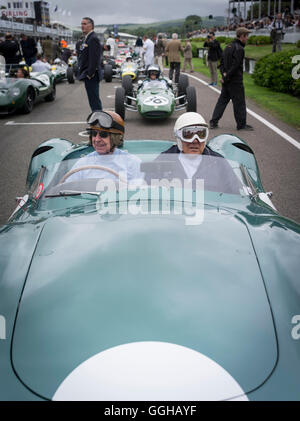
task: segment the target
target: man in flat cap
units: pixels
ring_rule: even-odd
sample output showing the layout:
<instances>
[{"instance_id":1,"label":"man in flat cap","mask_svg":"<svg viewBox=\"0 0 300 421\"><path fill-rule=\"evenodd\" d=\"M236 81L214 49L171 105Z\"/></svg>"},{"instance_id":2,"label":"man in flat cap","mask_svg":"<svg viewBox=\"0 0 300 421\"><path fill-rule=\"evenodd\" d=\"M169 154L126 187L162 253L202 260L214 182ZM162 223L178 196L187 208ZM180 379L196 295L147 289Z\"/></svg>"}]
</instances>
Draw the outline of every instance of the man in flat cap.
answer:
<instances>
[{"instance_id":1,"label":"man in flat cap","mask_svg":"<svg viewBox=\"0 0 300 421\"><path fill-rule=\"evenodd\" d=\"M246 123L246 109L245 94L243 82L243 71L244 49L251 31L244 27L241 27L236 30L236 39L225 48L221 62L220 69L222 76L222 91L214 110L210 123L210 129L218 128L218 122L222 116L228 103L232 100L234 111L234 115L237 125L237 130L245 130L252 131L254 128Z\"/></svg>"}]
</instances>

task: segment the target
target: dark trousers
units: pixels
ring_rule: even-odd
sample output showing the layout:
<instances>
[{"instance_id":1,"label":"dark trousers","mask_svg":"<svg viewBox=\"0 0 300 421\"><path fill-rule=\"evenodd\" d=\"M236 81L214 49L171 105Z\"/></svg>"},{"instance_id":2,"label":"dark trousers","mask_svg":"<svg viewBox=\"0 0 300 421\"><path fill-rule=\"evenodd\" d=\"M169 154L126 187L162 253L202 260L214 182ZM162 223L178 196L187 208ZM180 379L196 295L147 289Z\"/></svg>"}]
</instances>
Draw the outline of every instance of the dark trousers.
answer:
<instances>
[{"instance_id":1,"label":"dark trousers","mask_svg":"<svg viewBox=\"0 0 300 421\"><path fill-rule=\"evenodd\" d=\"M102 110L102 103L99 94L99 85L100 81L98 73L96 72L95 76L93 78L89 79L86 77L84 80L89 103L90 106L92 111L101 110Z\"/></svg>"},{"instance_id":2,"label":"dark trousers","mask_svg":"<svg viewBox=\"0 0 300 421\"><path fill-rule=\"evenodd\" d=\"M180 62L170 62L169 79L173 80L173 74L175 70L175 83L177 83L179 82L180 66Z\"/></svg>"},{"instance_id":3,"label":"dark trousers","mask_svg":"<svg viewBox=\"0 0 300 421\"><path fill-rule=\"evenodd\" d=\"M213 115L211 121L212 124L217 124L223 115L224 111L230 100L232 100L234 112L234 116L237 124L237 128L239 129L245 126L246 122L246 108L245 95L243 83L239 82L234 83L228 83L222 84L222 90L214 110Z\"/></svg>"},{"instance_id":4,"label":"dark trousers","mask_svg":"<svg viewBox=\"0 0 300 421\"><path fill-rule=\"evenodd\" d=\"M31 66L35 61L36 63L36 56L27 57L29 56L25 57L26 64L29 66Z\"/></svg>"}]
</instances>

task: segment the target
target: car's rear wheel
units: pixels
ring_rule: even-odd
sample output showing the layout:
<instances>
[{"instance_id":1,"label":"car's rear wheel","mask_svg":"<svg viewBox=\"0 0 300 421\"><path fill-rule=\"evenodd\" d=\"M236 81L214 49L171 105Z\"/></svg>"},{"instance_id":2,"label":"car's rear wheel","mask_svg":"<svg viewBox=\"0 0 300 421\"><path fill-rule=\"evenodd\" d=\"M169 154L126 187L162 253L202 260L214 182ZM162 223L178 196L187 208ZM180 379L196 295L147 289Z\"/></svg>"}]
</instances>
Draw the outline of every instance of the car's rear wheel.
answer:
<instances>
[{"instance_id":1,"label":"car's rear wheel","mask_svg":"<svg viewBox=\"0 0 300 421\"><path fill-rule=\"evenodd\" d=\"M180 74L179 78L178 89L178 95L181 96L186 94L187 88L189 85L189 81L188 76L184 74ZM180 105L181 104L184 104L184 98L183 98L179 100Z\"/></svg>"},{"instance_id":2,"label":"car's rear wheel","mask_svg":"<svg viewBox=\"0 0 300 421\"><path fill-rule=\"evenodd\" d=\"M34 90L32 88L28 88L26 95L26 98L23 106L22 111L24 114L30 114L33 108L35 96Z\"/></svg>"},{"instance_id":3,"label":"car's rear wheel","mask_svg":"<svg viewBox=\"0 0 300 421\"><path fill-rule=\"evenodd\" d=\"M122 79L122 87L123 87L125 91L125 95L133 96L133 85L131 76L127 75L125 75ZM127 103L130 105L131 104L131 100L129 99L127 99Z\"/></svg>"},{"instance_id":4,"label":"car's rear wheel","mask_svg":"<svg viewBox=\"0 0 300 421\"><path fill-rule=\"evenodd\" d=\"M53 81L53 88L51 93L45 97L45 101L50 102L54 101L56 97L56 83L57 82Z\"/></svg>"},{"instance_id":5,"label":"car's rear wheel","mask_svg":"<svg viewBox=\"0 0 300 421\"><path fill-rule=\"evenodd\" d=\"M124 121L125 117L125 90L123 87L119 87L116 89L115 98L115 112L120 115L123 119Z\"/></svg>"},{"instance_id":6,"label":"car's rear wheel","mask_svg":"<svg viewBox=\"0 0 300 421\"><path fill-rule=\"evenodd\" d=\"M186 94L187 106L186 111L189 112L197 112L197 102L196 91L194 86L188 86L186 89Z\"/></svg>"},{"instance_id":7,"label":"car's rear wheel","mask_svg":"<svg viewBox=\"0 0 300 421\"><path fill-rule=\"evenodd\" d=\"M67 79L70 84L74 84L75 83L74 72L72 67L68 67L67 70Z\"/></svg>"},{"instance_id":8,"label":"car's rear wheel","mask_svg":"<svg viewBox=\"0 0 300 421\"><path fill-rule=\"evenodd\" d=\"M111 82L112 80L113 70L112 65L106 64L104 66L104 78L106 82Z\"/></svg>"}]
</instances>

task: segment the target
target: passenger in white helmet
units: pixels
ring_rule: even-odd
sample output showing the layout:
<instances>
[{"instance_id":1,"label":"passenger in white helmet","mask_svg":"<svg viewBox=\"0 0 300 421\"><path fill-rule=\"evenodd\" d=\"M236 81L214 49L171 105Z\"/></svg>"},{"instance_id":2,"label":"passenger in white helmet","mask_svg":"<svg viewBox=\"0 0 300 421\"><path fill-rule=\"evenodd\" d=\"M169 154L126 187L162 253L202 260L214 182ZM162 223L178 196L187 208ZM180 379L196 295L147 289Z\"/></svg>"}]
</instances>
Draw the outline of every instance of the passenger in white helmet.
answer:
<instances>
[{"instance_id":1,"label":"passenger in white helmet","mask_svg":"<svg viewBox=\"0 0 300 421\"><path fill-rule=\"evenodd\" d=\"M241 184L229 164L224 157L211 149L207 146L207 142L209 133L208 125L205 120L200 114L193 112L187 112L179 117L175 123L174 130L174 134L176 141L176 145L171 146L169 149L161 153L155 162L170 162L174 163L171 167L169 166L167 173L164 172L162 178L166 177L170 179L178 178L182 180L187 179L192 180L194 187L196 179L203 179L204 181L206 190L217 191L234 194L238 194ZM149 183L149 177L147 176L147 180Z\"/></svg>"}]
</instances>

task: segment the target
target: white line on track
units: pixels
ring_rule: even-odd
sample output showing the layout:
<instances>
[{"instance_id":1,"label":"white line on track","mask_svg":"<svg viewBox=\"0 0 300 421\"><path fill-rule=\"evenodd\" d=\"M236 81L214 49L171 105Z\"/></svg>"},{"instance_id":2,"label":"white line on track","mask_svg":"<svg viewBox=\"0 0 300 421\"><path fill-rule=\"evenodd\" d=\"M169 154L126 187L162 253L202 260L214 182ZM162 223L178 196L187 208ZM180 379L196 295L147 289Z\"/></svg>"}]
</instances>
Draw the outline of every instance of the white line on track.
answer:
<instances>
[{"instance_id":1,"label":"white line on track","mask_svg":"<svg viewBox=\"0 0 300 421\"><path fill-rule=\"evenodd\" d=\"M24 123L20 122L20 123L12 121L8 121L8 122L4 124L9 126L26 125L62 125L71 124L69 125L76 124L86 124L86 122L48 122L26 122L28 123L22 122Z\"/></svg>"},{"instance_id":2,"label":"white line on track","mask_svg":"<svg viewBox=\"0 0 300 421\"><path fill-rule=\"evenodd\" d=\"M253 111L251 109L247 108L247 112L253 117L255 118L268 127L284 139L300 150L300 143L296 140L280 129ZM187 74L189 77L194 79L205 85L209 88L220 94L220 90L212 86L209 86L209 84L201 79L193 75Z\"/></svg>"}]
</instances>

